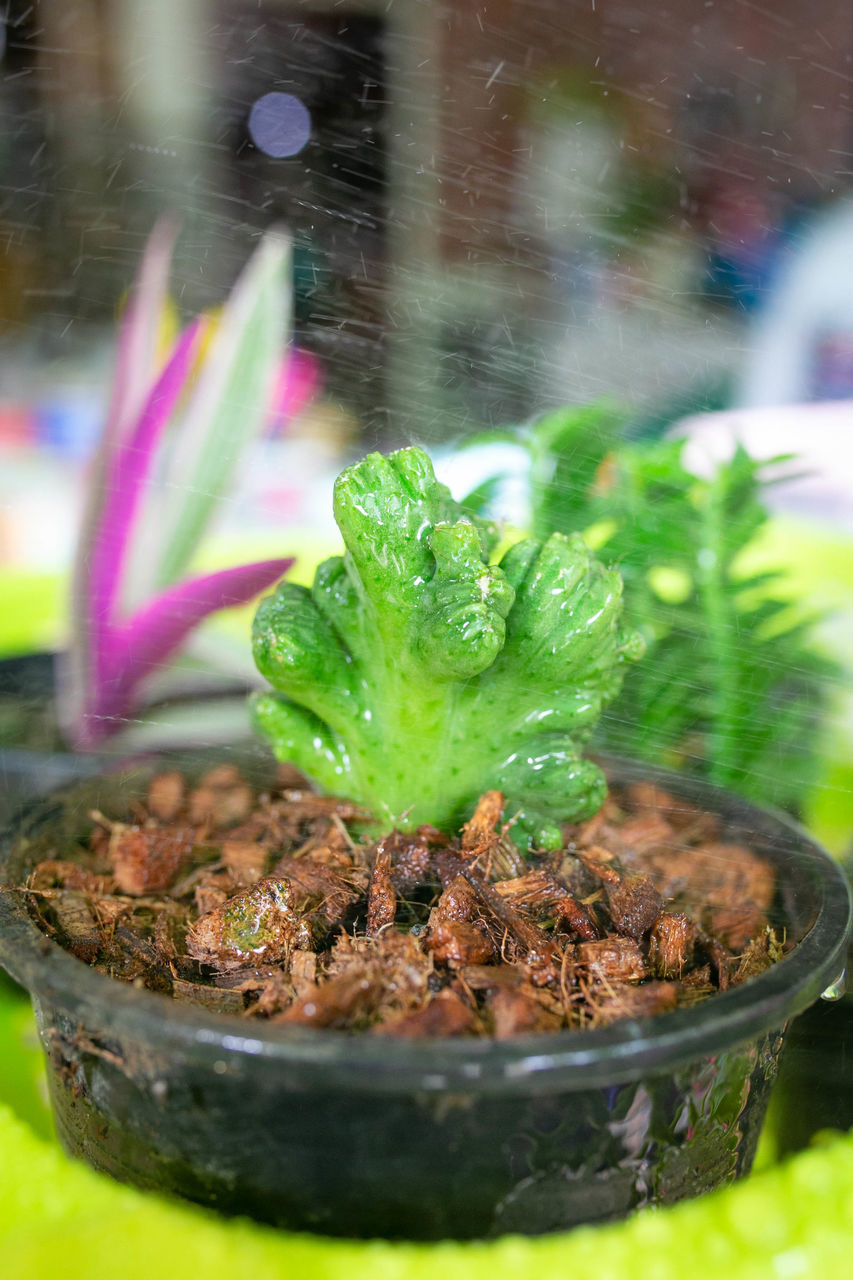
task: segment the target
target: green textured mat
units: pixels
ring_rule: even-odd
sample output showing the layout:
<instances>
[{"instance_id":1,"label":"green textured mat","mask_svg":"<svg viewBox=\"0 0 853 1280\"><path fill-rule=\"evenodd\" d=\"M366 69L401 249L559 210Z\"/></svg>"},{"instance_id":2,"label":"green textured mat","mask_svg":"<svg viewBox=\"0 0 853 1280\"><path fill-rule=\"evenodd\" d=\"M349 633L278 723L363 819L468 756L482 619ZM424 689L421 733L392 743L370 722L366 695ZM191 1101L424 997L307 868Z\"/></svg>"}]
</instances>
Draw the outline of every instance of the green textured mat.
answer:
<instances>
[{"instance_id":1,"label":"green textured mat","mask_svg":"<svg viewBox=\"0 0 853 1280\"><path fill-rule=\"evenodd\" d=\"M683 1280L690 1272L732 1280L817 1278L831 1280L849 1277L853 1250L853 1135L839 1137L784 1164L769 1166L737 1187L664 1211L646 1212L617 1225L532 1240L508 1237L491 1244L398 1245L383 1242L353 1243L280 1233L243 1221L226 1221L203 1211L136 1192L65 1158L53 1139L42 1083L41 1053L36 1044L28 1001L0 976L0 1270L5 1280L78 1279L116 1275L124 1280L177 1279L195 1271L207 1280L311 1276L311 1280L426 1280L488 1277L593 1276L598 1280Z\"/></svg>"},{"instance_id":2,"label":"green textured mat","mask_svg":"<svg viewBox=\"0 0 853 1280\"><path fill-rule=\"evenodd\" d=\"M0 1254L5 1280L25 1280L52 1275L68 1280L115 1275L127 1280L168 1280L196 1273L208 1280L310 1276L315 1280L406 1278L422 1280L511 1276L516 1280L552 1275L594 1276L598 1280L682 1280L692 1269L728 1280L810 1277L832 1280L849 1276L853 1221L853 1141L845 1137L756 1176L738 1187L661 1212L643 1213L619 1225L530 1240L510 1236L489 1244L424 1246L336 1241L279 1233L241 1221L225 1222L201 1211L149 1197L116 1184L67 1159L8 1110L0 1106Z\"/></svg>"}]
</instances>

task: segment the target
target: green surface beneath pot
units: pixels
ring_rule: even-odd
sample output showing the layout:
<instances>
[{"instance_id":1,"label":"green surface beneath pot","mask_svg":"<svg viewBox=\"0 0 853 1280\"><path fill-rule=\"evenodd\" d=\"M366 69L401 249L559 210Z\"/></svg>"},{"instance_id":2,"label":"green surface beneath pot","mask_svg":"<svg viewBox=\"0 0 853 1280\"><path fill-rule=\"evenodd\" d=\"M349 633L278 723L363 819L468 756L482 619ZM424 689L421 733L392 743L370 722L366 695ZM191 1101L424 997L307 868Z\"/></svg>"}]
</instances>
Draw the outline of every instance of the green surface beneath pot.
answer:
<instances>
[{"instance_id":1,"label":"green surface beneath pot","mask_svg":"<svg viewBox=\"0 0 853 1280\"><path fill-rule=\"evenodd\" d=\"M4 977L0 982L0 1054L4 1063L0 1092L0 1246L5 1280L55 1275L65 1280L110 1274L147 1280L152 1272L166 1280L203 1267L206 1280L251 1274L254 1280L300 1274L322 1277L427 1279L437 1274L474 1280L500 1274L534 1278L544 1274L588 1274L618 1280L683 1278L686 1258L701 1257L703 1274L745 1280L766 1276L840 1278L847 1275L853 1235L853 1135L839 1136L780 1165L769 1165L739 1185L669 1210L641 1213L623 1223L533 1239L506 1237L489 1244L404 1245L378 1241L359 1243L277 1232L242 1220L226 1221L199 1210L122 1187L67 1159L51 1136L52 1125L44 1093L41 1059L28 1002Z\"/></svg>"},{"instance_id":2,"label":"green surface beneath pot","mask_svg":"<svg viewBox=\"0 0 853 1280\"><path fill-rule=\"evenodd\" d=\"M208 1280L249 1274L256 1280L283 1276L401 1278L464 1277L469 1280L504 1274L521 1279L549 1274L583 1274L622 1280L681 1278L690 1257L701 1258L702 1275L725 1275L727 1280L811 1276L826 1280L847 1275L853 1212L853 1138L841 1138L724 1191L662 1212L643 1213L613 1226L533 1239L506 1237L489 1244L400 1245L379 1241L359 1243L280 1233L239 1220L227 1222L202 1211L147 1196L114 1183L69 1160L6 1107L0 1106L0 1243L6 1280L55 1275L65 1280L115 1274L131 1280L156 1274L164 1280L202 1272Z\"/></svg>"}]
</instances>

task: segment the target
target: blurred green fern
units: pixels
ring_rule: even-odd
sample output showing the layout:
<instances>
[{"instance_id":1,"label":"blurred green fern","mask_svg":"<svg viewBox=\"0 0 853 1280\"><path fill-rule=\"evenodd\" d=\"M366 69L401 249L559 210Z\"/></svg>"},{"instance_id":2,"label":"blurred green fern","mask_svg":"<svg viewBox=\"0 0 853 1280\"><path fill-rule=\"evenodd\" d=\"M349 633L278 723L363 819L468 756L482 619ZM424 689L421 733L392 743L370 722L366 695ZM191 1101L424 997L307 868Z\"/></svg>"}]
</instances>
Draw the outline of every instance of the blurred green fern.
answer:
<instances>
[{"instance_id":1,"label":"blurred green fern","mask_svg":"<svg viewBox=\"0 0 853 1280\"><path fill-rule=\"evenodd\" d=\"M684 440L622 442L618 414L605 405L555 411L516 436L529 454L533 536L544 532L582 530L602 558L618 567L625 582L625 621L643 634L648 648L643 661L628 668L620 699L603 717L595 743L601 748L681 768L746 795L797 812L817 774L816 738L835 668L814 643L812 618L781 591L785 573L754 573L748 568L749 551L769 520L764 498L782 458L757 462L740 447L707 478L698 478L683 466Z\"/></svg>"}]
</instances>

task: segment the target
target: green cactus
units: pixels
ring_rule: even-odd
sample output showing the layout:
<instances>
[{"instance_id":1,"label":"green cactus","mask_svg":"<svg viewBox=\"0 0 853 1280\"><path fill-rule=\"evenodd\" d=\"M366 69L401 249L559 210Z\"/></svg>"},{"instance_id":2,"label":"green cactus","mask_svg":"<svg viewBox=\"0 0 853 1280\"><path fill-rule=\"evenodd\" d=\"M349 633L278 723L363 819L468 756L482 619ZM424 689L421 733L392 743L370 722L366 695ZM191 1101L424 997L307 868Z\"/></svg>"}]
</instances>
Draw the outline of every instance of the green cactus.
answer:
<instances>
[{"instance_id":1,"label":"green cactus","mask_svg":"<svg viewBox=\"0 0 853 1280\"><path fill-rule=\"evenodd\" d=\"M554 534L543 543L531 540L512 547L498 566L488 563L495 533L486 523L466 516L436 479L428 456L419 449L405 449L386 457L373 453L338 477L333 508L347 552L320 565L311 590L285 582L259 605L252 642L257 666L276 691L256 696L253 717L280 759L294 762L324 789L348 795L370 809L378 822L452 824L467 812L483 789L501 788L523 838L545 848L559 843L559 820L587 817L601 805L605 788L602 772L579 754L603 706L618 692L625 662L642 652L640 637L621 628L621 579L598 563L579 536Z\"/></svg>"}]
</instances>

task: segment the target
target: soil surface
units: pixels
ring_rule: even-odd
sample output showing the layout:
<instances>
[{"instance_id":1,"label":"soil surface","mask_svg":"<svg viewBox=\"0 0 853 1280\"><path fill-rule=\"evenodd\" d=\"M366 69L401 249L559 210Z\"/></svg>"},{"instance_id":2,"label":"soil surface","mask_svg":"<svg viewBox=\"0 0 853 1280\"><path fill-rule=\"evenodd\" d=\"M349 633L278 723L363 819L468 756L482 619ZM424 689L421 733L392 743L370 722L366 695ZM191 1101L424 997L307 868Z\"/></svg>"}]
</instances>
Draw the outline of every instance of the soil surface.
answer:
<instances>
[{"instance_id":1,"label":"soil surface","mask_svg":"<svg viewBox=\"0 0 853 1280\"><path fill-rule=\"evenodd\" d=\"M42 861L27 880L28 901L41 926L75 955L108 975L214 1010L282 1023L408 1038L478 1035L502 1039L526 1033L595 1027L694 1004L765 970L784 950L767 921L774 892L774 868L750 849L722 840L717 818L649 784L613 791L596 817L565 829L561 851L523 857L514 845L499 792L484 793L470 822L455 836L426 826L371 842L359 836L367 816L346 800L317 796L293 772L282 768L278 791L257 797L233 765L221 765L191 788L179 772L158 774L129 824L94 811L91 837L70 859Z\"/></svg>"}]
</instances>

